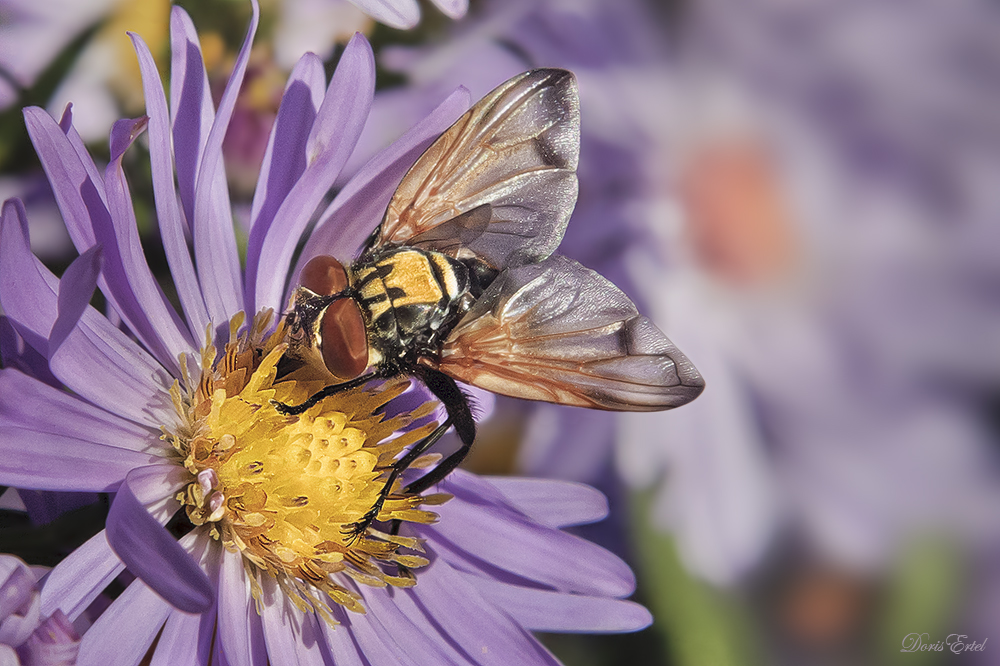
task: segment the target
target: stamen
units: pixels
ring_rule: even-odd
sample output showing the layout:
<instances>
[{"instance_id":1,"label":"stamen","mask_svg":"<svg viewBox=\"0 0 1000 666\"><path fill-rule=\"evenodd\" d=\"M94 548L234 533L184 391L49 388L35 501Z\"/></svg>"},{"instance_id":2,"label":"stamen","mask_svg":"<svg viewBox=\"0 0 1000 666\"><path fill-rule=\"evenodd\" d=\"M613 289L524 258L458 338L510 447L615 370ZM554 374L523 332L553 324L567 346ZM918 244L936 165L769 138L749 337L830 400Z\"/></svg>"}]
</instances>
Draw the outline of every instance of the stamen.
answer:
<instances>
[{"instance_id":1,"label":"stamen","mask_svg":"<svg viewBox=\"0 0 1000 666\"><path fill-rule=\"evenodd\" d=\"M218 476L214 469L210 468L201 470L197 475L197 481L201 490L204 495L208 495L210 491L218 485L219 481Z\"/></svg>"}]
</instances>

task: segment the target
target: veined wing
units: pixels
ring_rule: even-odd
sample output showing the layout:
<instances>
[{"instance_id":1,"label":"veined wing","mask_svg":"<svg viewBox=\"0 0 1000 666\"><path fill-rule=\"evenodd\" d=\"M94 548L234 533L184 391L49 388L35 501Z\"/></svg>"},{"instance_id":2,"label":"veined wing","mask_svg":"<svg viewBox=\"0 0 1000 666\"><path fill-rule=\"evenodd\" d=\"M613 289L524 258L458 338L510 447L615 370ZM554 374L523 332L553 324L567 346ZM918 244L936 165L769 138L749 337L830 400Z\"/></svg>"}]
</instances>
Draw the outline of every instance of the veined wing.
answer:
<instances>
[{"instance_id":1,"label":"veined wing","mask_svg":"<svg viewBox=\"0 0 1000 666\"><path fill-rule=\"evenodd\" d=\"M579 142L579 109L575 77L566 70L537 69L510 79L481 100L430 146L405 176L392 199L374 240L375 247L387 244L404 244L442 251L459 258L477 255L497 269L543 260L557 248L576 201Z\"/></svg>"},{"instance_id":2,"label":"veined wing","mask_svg":"<svg viewBox=\"0 0 1000 666\"><path fill-rule=\"evenodd\" d=\"M499 394L584 407L628 411L652 411L677 407L696 398L705 383L692 364L649 319L640 315L631 301L618 288L597 273L565 257L554 255L539 263L509 269L500 274L451 333L443 347L437 368L455 378Z\"/></svg>"}]
</instances>

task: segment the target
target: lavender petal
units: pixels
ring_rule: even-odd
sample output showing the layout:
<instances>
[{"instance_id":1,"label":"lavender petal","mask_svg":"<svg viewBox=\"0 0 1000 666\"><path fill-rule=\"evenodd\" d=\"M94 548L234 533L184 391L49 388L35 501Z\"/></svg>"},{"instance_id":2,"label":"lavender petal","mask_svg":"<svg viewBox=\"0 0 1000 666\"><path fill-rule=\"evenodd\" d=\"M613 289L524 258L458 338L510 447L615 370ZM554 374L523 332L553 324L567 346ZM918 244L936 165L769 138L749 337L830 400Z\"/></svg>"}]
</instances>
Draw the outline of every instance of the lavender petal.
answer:
<instances>
[{"instance_id":1,"label":"lavender petal","mask_svg":"<svg viewBox=\"0 0 1000 666\"><path fill-rule=\"evenodd\" d=\"M12 370L16 369L24 374L37 379L53 387L60 387L61 383L51 372L47 360L43 355L26 343L22 337L18 334L8 317L0 315L0 364L6 369Z\"/></svg>"},{"instance_id":2,"label":"lavender petal","mask_svg":"<svg viewBox=\"0 0 1000 666\"><path fill-rule=\"evenodd\" d=\"M652 624L652 617L647 609L634 602L602 597L567 594L555 591L528 588L473 575L472 585L495 607L505 609L517 623L533 631L556 632L564 633L573 632L602 633L636 631Z\"/></svg>"},{"instance_id":3,"label":"lavender petal","mask_svg":"<svg viewBox=\"0 0 1000 666\"><path fill-rule=\"evenodd\" d=\"M108 608L101 615L82 637L77 666L134 666L140 662L173 609L161 598L140 580L132 582L121 596Z\"/></svg>"},{"instance_id":4,"label":"lavender petal","mask_svg":"<svg viewBox=\"0 0 1000 666\"><path fill-rule=\"evenodd\" d=\"M41 620L38 597L35 591L35 577L24 563L14 556L7 555L3 558L8 558L18 565L17 570L1 585L4 595L11 594L10 604L4 610L3 620L0 624L0 645L18 646L27 641ZM21 593L25 593L21 599Z\"/></svg>"},{"instance_id":5,"label":"lavender petal","mask_svg":"<svg viewBox=\"0 0 1000 666\"><path fill-rule=\"evenodd\" d=\"M307 53L297 63L288 80L269 139L258 180L251 209L251 227L248 241L245 280L247 311L255 311L255 288L262 245L278 210L307 166L306 144L309 134L303 130L312 127L324 96L326 85L322 62L313 54Z\"/></svg>"},{"instance_id":6,"label":"lavender petal","mask_svg":"<svg viewBox=\"0 0 1000 666\"><path fill-rule=\"evenodd\" d=\"M37 490L110 492L116 490L131 469L157 460L157 456L103 445L71 437L0 425L0 451L4 464L0 470L0 484Z\"/></svg>"},{"instance_id":7,"label":"lavender petal","mask_svg":"<svg viewBox=\"0 0 1000 666\"><path fill-rule=\"evenodd\" d=\"M455 19L462 18L467 13L468 7L468 0L433 0L434 4L446 15L450 18Z\"/></svg>"},{"instance_id":8,"label":"lavender petal","mask_svg":"<svg viewBox=\"0 0 1000 666\"><path fill-rule=\"evenodd\" d=\"M169 400L167 389L162 386L170 376L160 367L143 367L151 364L149 357L94 310L89 310L84 314L83 325L72 332L65 343L50 357L50 367L57 378L83 398L105 409L114 410L120 415L142 424L157 427L174 417L174 410ZM100 325L91 327L87 323Z\"/></svg>"},{"instance_id":9,"label":"lavender petal","mask_svg":"<svg viewBox=\"0 0 1000 666\"><path fill-rule=\"evenodd\" d=\"M61 128L45 110L37 107L27 107L23 111L26 129L52 188L53 193L69 234L78 252L84 252L96 243L91 218L103 209L106 215L105 195L102 178L94 179L92 174L87 170ZM92 193L89 202L84 200L84 192ZM63 119L71 117L68 110ZM94 210L88 208L90 202Z\"/></svg>"},{"instance_id":10,"label":"lavender petal","mask_svg":"<svg viewBox=\"0 0 1000 666\"><path fill-rule=\"evenodd\" d=\"M128 474L129 488L136 498L156 520L163 524L181 507L175 496L191 478L189 472L180 465L164 461L161 457L157 464L147 465L133 470Z\"/></svg>"},{"instance_id":11,"label":"lavender petal","mask_svg":"<svg viewBox=\"0 0 1000 666\"><path fill-rule=\"evenodd\" d=\"M109 543L129 569L165 600L176 608L185 612L200 613L210 608L214 600L213 586L204 572L186 551L146 509L131 489L131 473L119 488L108 515L106 532ZM142 474L143 470L136 470L136 477Z\"/></svg>"},{"instance_id":12,"label":"lavender petal","mask_svg":"<svg viewBox=\"0 0 1000 666\"><path fill-rule=\"evenodd\" d=\"M223 652L231 664L266 664L267 658L261 634L261 621L250 593L250 587L243 564L242 555L221 549L221 565L219 585L219 635Z\"/></svg>"},{"instance_id":13,"label":"lavender petal","mask_svg":"<svg viewBox=\"0 0 1000 666\"><path fill-rule=\"evenodd\" d=\"M103 181L95 182L60 127L44 110L34 107L23 110L27 129L52 186L53 192L71 237L78 251L82 253L97 243L104 245L105 265L98 283L102 291L141 341L168 367L177 363L174 357L164 348L158 326L151 323L142 303L130 289L122 259L120 241L116 236L114 223ZM126 201L121 201L121 195L116 200L119 210L123 205L131 216L131 204L126 195Z\"/></svg>"},{"instance_id":14,"label":"lavender petal","mask_svg":"<svg viewBox=\"0 0 1000 666\"><path fill-rule=\"evenodd\" d=\"M199 635L199 630L202 620L202 616L188 614L171 609L156 644L156 648L149 666L172 666L176 664L187 664L208 665L208 659L199 659L198 650L198 641L192 639Z\"/></svg>"},{"instance_id":15,"label":"lavender petal","mask_svg":"<svg viewBox=\"0 0 1000 666\"><path fill-rule=\"evenodd\" d=\"M72 104L67 104L59 123L60 128L65 135L69 143L92 182L96 185L101 200L106 202L106 193L103 187L103 178L94 161L83 142L82 138L72 124Z\"/></svg>"},{"instance_id":16,"label":"lavender petal","mask_svg":"<svg viewBox=\"0 0 1000 666\"><path fill-rule=\"evenodd\" d=\"M329 254L344 258L353 258L381 219L396 188L406 172L429 145L459 117L469 106L468 90L461 88L454 92L423 120L396 141L370 159L345 186L322 215L314 231L306 243L293 273L292 284L296 284L301 267L310 259L321 254Z\"/></svg>"},{"instance_id":17,"label":"lavender petal","mask_svg":"<svg viewBox=\"0 0 1000 666\"><path fill-rule=\"evenodd\" d=\"M412 599L417 610L415 621L439 625L441 632L468 655L470 662L484 666L531 665L559 666L557 662L533 636L512 620L505 610L491 606L468 580L442 562L436 562L420 572L419 588L403 590L401 595Z\"/></svg>"},{"instance_id":18,"label":"lavender petal","mask_svg":"<svg viewBox=\"0 0 1000 666\"><path fill-rule=\"evenodd\" d=\"M285 594L278 586L275 580L269 576L261 576L262 599L261 620L268 658L268 663L272 666L324 666L323 649L323 642L317 616L313 613L304 614L293 607L285 598Z\"/></svg>"},{"instance_id":19,"label":"lavender petal","mask_svg":"<svg viewBox=\"0 0 1000 666\"><path fill-rule=\"evenodd\" d=\"M228 321L230 317L242 308L243 298L240 263L237 249L231 208L223 161L222 145L246 71L252 42L259 20L259 6L256 0L251 0L253 14L245 38L222 97L204 149L196 180L194 215L192 228L196 265L210 318L218 326Z\"/></svg>"},{"instance_id":20,"label":"lavender petal","mask_svg":"<svg viewBox=\"0 0 1000 666\"><path fill-rule=\"evenodd\" d=\"M79 651L80 637L64 614L58 611L54 615L44 620L35 630L24 645L19 650L24 658L24 663L41 666L62 666L68 664L75 664Z\"/></svg>"},{"instance_id":21,"label":"lavender petal","mask_svg":"<svg viewBox=\"0 0 1000 666\"><path fill-rule=\"evenodd\" d=\"M200 661L226 664L226 659L220 655L213 658L219 647L219 596L218 592L221 578L222 555L226 549L208 534L202 531L193 531L180 540L182 547L189 550L194 558L207 573L216 591L213 607L207 612L201 615L201 622L198 631L198 653ZM247 622L252 625L255 620L259 628L259 619L254 608L253 617L247 616ZM254 662L250 662L247 666L253 666Z\"/></svg>"},{"instance_id":22,"label":"lavender petal","mask_svg":"<svg viewBox=\"0 0 1000 666\"><path fill-rule=\"evenodd\" d=\"M158 225L166 256L181 305L186 315L190 334L199 340L209 322L208 316L184 234L184 223L175 188L170 140L170 119L165 95L154 60L147 46L138 35L130 34L141 69L148 122L148 132L150 159Z\"/></svg>"},{"instance_id":23,"label":"lavender petal","mask_svg":"<svg viewBox=\"0 0 1000 666\"><path fill-rule=\"evenodd\" d=\"M61 280L58 298L58 314L50 333L48 344L50 354L59 348L71 331L77 325L93 294L101 267L101 254L99 246L95 246L74 260L65 271Z\"/></svg>"},{"instance_id":24,"label":"lavender petal","mask_svg":"<svg viewBox=\"0 0 1000 666\"><path fill-rule=\"evenodd\" d=\"M44 615L52 615L56 610L60 610L72 620L79 616L125 567L111 549L103 530L75 550L56 566L46 577L41 592L41 610Z\"/></svg>"},{"instance_id":25,"label":"lavender petal","mask_svg":"<svg viewBox=\"0 0 1000 666\"><path fill-rule=\"evenodd\" d=\"M171 14L171 118L178 190L187 223L190 227L194 220L195 198L195 187L208 136L215 117L207 73L205 69L197 32L188 14L181 7L173 6Z\"/></svg>"},{"instance_id":26,"label":"lavender petal","mask_svg":"<svg viewBox=\"0 0 1000 666\"><path fill-rule=\"evenodd\" d=\"M440 626L427 621L424 611L416 606L412 598L394 591L361 587L361 591L369 612L363 617L349 616L352 633L357 639L361 652L375 664L402 664L417 666L424 664L468 664L468 659L449 639Z\"/></svg>"},{"instance_id":27,"label":"lavender petal","mask_svg":"<svg viewBox=\"0 0 1000 666\"><path fill-rule=\"evenodd\" d=\"M380 666L396 666L399 662L381 655L363 651L359 645L358 631L354 628L365 622L367 618L360 618L360 623L358 617L348 618L345 612L337 609L333 609L335 618L341 625L335 630L324 623L321 627L326 645L335 666L372 666L376 663Z\"/></svg>"},{"instance_id":28,"label":"lavender petal","mask_svg":"<svg viewBox=\"0 0 1000 666\"><path fill-rule=\"evenodd\" d=\"M24 561L12 555L1 555L0 560L0 625L12 614L25 615L31 604L36 591L36 582L35 577Z\"/></svg>"},{"instance_id":29,"label":"lavender petal","mask_svg":"<svg viewBox=\"0 0 1000 666\"><path fill-rule=\"evenodd\" d=\"M624 597L632 593L635 587L634 575L626 564L610 552L578 537L544 527L530 521L504 501L503 496L486 482L470 474L456 472L436 488L456 495L453 500L435 509L442 519L431 529L420 528L420 532L442 556L464 567L468 565L467 557L478 558L513 574L563 591L602 596ZM484 511L489 511L489 521L483 521ZM520 545L515 551L509 547L512 542Z\"/></svg>"},{"instance_id":30,"label":"lavender petal","mask_svg":"<svg viewBox=\"0 0 1000 666\"><path fill-rule=\"evenodd\" d=\"M397 29L408 29L416 26L420 19L420 9L415 0L350 0L359 8L377 21Z\"/></svg>"},{"instance_id":31,"label":"lavender petal","mask_svg":"<svg viewBox=\"0 0 1000 666\"><path fill-rule=\"evenodd\" d=\"M503 495L511 505L539 524L549 527L556 528L593 523L604 519L608 514L608 499L599 491L587 485L573 482L541 479L510 477L482 477Z\"/></svg>"},{"instance_id":32,"label":"lavender petal","mask_svg":"<svg viewBox=\"0 0 1000 666\"><path fill-rule=\"evenodd\" d=\"M219 640L217 625L217 605L213 604L211 608L200 615L191 615L173 609L156 644L151 666L165 666L175 664L197 664L206 666L210 663L213 650L213 644ZM213 582L217 582L221 546L206 534L199 531L192 531L180 539L179 543L206 572Z\"/></svg>"},{"instance_id":33,"label":"lavender petal","mask_svg":"<svg viewBox=\"0 0 1000 666\"><path fill-rule=\"evenodd\" d=\"M106 446L132 450L138 452L158 446L160 432L131 422L87 403L18 371L0 368L0 391L3 395L18 396L17 400L0 400L0 424L60 436L71 437L86 432L87 441Z\"/></svg>"},{"instance_id":34,"label":"lavender petal","mask_svg":"<svg viewBox=\"0 0 1000 666\"><path fill-rule=\"evenodd\" d=\"M316 209L342 169L357 142L365 123L374 95L375 65L371 47L362 35L356 34L349 43L340 59L307 140L306 151L309 164L275 215L275 223L268 230L262 246L255 288L257 299L255 310L269 307L280 311L283 304L285 280L298 241Z\"/></svg>"},{"instance_id":35,"label":"lavender petal","mask_svg":"<svg viewBox=\"0 0 1000 666\"><path fill-rule=\"evenodd\" d=\"M80 325L72 331L50 361L53 374L83 398L131 420L158 428L174 413L166 389L169 385L166 373L135 343L92 308L87 308L81 318ZM0 302L18 334L30 345L41 352L48 354L47 338L57 316L57 279L30 254L23 206L15 199L4 204L0 218Z\"/></svg>"},{"instance_id":36,"label":"lavender petal","mask_svg":"<svg viewBox=\"0 0 1000 666\"><path fill-rule=\"evenodd\" d=\"M120 120L114 124L111 134L111 161L106 170L105 180L111 224L107 229L95 226L98 242L104 245L107 257L104 273L108 279L108 286L118 293L117 303L129 309L121 311L126 321L140 323L141 327L150 331L142 337L147 346L163 366L179 375L178 356L192 349L194 339L163 292L148 265L139 237L129 189L122 167L122 159L126 150L140 133L145 130L148 119L144 117L136 121Z\"/></svg>"},{"instance_id":37,"label":"lavender petal","mask_svg":"<svg viewBox=\"0 0 1000 666\"><path fill-rule=\"evenodd\" d=\"M112 305L122 316L139 339L168 367L176 366L176 356L165 347L159 329L170 330L170 325L161 321L153 325L145 308L155 307L155 302L133 292L129 283L130 275L123 264L122 241L116 233L129 234L129 227L115 224L103 184L95 183L60 127L46 112L38 108L24 109L25 123L50 181L56 199L74 243L81 254L97 243L103 244L105 264L98 283ZM124 196L120 192L112 201L118 220L125 216L131 219L132 211L126 190ZM159 293L160 304L171 311ZM131 220L131 234L137 234ZM133 251L124 256L135 256ZM150 277L156 292L155 281Z\"/></svg>"}]
</instances>

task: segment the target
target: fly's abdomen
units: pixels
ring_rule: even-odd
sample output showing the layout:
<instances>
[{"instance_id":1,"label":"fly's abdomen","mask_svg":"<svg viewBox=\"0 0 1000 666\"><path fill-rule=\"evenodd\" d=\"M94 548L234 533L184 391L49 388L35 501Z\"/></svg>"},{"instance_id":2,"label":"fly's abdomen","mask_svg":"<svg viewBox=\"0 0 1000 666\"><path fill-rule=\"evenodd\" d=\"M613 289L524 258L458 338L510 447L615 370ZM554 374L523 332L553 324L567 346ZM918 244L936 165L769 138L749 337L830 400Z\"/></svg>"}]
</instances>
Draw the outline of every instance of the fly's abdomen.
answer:
<instances>
[{"instance_id":1,"label":"fly's abdomen","mask_svg":"<svg viewBox=\"0 0 1000 666\"><path fill-rule=\"evenodd\" d=\"M464 311L469 289L468 270L464 265L442 253L403 247L377 254L371 261L359 263L353 270L352 283L369 324L369 341L387 356L404 357L435 352L440 342Z\"/></svg>"}]
</instances>

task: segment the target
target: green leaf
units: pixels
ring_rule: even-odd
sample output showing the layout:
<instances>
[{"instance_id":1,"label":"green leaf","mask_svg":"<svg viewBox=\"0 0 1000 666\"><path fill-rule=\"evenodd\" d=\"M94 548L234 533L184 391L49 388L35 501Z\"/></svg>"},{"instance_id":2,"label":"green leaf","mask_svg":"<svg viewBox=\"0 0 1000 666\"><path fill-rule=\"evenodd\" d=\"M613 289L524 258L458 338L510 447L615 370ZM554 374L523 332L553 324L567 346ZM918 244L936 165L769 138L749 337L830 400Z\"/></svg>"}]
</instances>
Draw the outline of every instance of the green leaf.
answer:
<instances>
[{"instance_id":1,"label":"green leaf","mask_svg":"<svg viewBox=\"0 0 1000 666\"><path fill-rule=\"evenodd\" d=\"M666 650L677 666L744 666L760 663L759 650L751 637L750 622L745 604L734 594L713 587L691 576L680 561L674 541L671 536L656 528L650 518L654 492L636 493L633 497L633 531L636 541L639 579L648 596L646 600L654 617L654 626L666 641Z\"/></svg>"},{"instance_id":2,"label":"green leaf","mask_svg":"<svg viewBox=\"0 0 1000 666\"><path fill-rule=\"evenodd\" d=\"M912 634L926 634L923 643L934 643L945 640L948 634L961 631L962 627L954 623L962 601L962 590L966 588L963 573L963 559L956 547L943 538L926 538L909 545L894 568L887 592L880 630L880 642L885 663L912 666L926 666L930 664L947 663L948 657L955 658L951 653L930 651L902 652L904 638ZM976 641L986 638L972 636Z\"/></svg>"}]
</instances>

